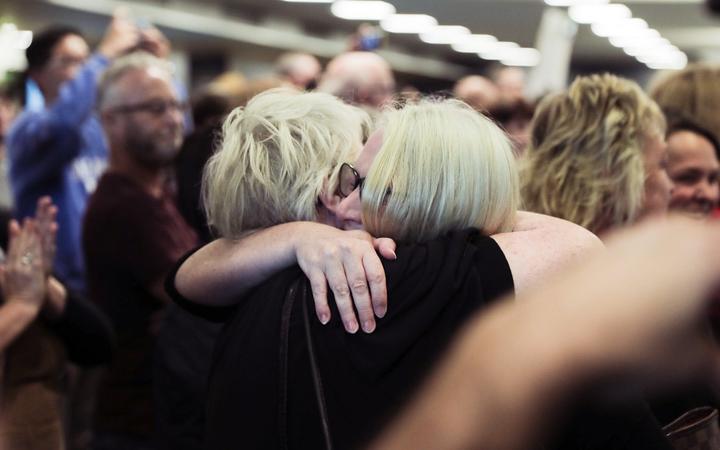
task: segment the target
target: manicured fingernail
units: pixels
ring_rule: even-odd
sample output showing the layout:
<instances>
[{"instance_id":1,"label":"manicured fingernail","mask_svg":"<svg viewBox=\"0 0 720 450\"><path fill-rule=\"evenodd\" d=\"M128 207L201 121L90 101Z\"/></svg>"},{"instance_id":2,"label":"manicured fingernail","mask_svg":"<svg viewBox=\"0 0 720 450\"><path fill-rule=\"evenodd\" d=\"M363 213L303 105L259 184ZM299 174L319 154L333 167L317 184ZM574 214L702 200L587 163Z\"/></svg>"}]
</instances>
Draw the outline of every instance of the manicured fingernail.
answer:
<instances>
[{"instance_id":1,"label":"manicured fingernail","mask_svg":"<svg viewBox=\"0 0 720 450\"><path fill-rule=\"evenodd\" d=\"M368 320L363 322L363 329L365 333L372 333L375 329L375 322L370 320Z\"/></svg>"},{"instance_id":2,"label":"manicured fingernail","mask_svg":"<svg viewBox=\"0 0 720 450\"><path fill-rule=\"evenodd\" d=\"M396 260L397 258L397 256L395 252L393 250L392 255L392 260Z\"/></svg>"},{"instance_id":3,"label":"manicured fingernail","mask_svg":"<svg viewBox=\"0 0 720 450\"><path fill-rule=\"evenodd\" d=\"M376 312L377 317L382 318L386 315L387 310L386 306L378 306Z\"/></svg>"},{"instance_id":4,"label":"manicured fingernail","mask_svg":"<svg viewBox=\"0 0 720 450\"><path fill-rule=\"evenodd\" d=\"M346 325L346 331L352 334L353 334L357 332L359 328L358 323L354 320L350 320Z\"/></svg>"},{"instance_id":5,"label":"manicured fingernail","mask_svg":"<svg viewBox=\"0 0 720 450\"><path fill-rule=\"evenodd\" d=\"M328 313L322 312L324 313L321 313L319 318L322 324L324 325L328 323L330 319L330 315Z\"/></svg>"}]
</instances>

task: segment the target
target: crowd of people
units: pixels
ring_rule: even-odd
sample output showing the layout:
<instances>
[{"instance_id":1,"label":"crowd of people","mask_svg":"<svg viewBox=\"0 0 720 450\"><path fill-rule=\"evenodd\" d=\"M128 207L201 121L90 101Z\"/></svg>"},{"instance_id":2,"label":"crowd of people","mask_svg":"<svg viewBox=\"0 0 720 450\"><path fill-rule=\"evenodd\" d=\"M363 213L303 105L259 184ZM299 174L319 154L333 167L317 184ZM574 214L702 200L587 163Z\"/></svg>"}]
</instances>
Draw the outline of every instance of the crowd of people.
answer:
<instances>
[{"instance_id":1,"label":"crowd of people","mask_svg":"<svg viewBox=\"0 0 720 450\"><path fill-rule=\"evenodd\" d=\"M509 66L459 79L450 94L399 95L391 65L375 52L348 50L323 65L312 55L290 52L279 57L273 74L255 80L227 71L187 96L168 62L170 43L156 27L141 28L118 13L93 53L78 29L57 25L37 32L27 52L28 69L13 85L0 88L0 144L8 175L0 208L11 220L0 245L8 250L0 271L0 449L152 450L165 449L408 449L673 449L668 423L695 407L713 411L701 425L717 428L719 362L715 342L720 326L717 288L720 284L720 229L713 222L720 206L719 67L700 63L658 78L647 92L633 81L611 74L580 75L566 90L532 101L524 96L524 71Z\"/></svg>"}]
</instances>

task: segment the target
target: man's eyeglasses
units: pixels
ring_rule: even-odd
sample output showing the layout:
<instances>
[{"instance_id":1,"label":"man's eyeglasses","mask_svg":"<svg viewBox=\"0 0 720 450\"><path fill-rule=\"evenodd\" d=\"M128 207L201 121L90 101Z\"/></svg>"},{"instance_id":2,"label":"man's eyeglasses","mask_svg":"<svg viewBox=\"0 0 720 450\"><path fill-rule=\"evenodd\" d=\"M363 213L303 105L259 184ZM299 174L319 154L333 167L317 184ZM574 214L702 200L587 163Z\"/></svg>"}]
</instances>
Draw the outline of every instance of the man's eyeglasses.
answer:
<instances>
[{"instance_id":1,"label":"man's eyeglasses","mask_svg":"<svg viewBox=\"0 0 720 450\"><path fill-rule=\"evenodd\" d=\"M166 113L168 110L172 112L184 112L187 108L187 104L182 102L172 101L153 100L149 101L128 105L122 105L111 108L110 111L116 113L121 113L126 114L138 112L146 112L155 116L160 116Z\"/></svg>"},{"instance_id":2,"label":"man's eyeglasses","mask_svg":"<svg viewBox=\"0 0 720 450\"><path fill-rule=\"evenodd\" d=\"M356 169L347 163L343 163L340 168L339 177L339 181L337 193L342 197L348 197L357 187L361 198L362 194L362 188L365 178L360 176Z\"/></svg>"}]
</instances>

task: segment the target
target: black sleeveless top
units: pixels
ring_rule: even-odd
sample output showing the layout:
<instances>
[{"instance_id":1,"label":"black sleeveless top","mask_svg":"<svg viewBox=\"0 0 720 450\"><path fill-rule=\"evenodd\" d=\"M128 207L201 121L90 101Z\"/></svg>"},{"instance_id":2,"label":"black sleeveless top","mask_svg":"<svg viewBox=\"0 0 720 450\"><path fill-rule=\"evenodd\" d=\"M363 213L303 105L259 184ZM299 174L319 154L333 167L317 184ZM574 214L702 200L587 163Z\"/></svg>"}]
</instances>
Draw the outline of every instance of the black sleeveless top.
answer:
<instances>
[{"instance_id":1,"label":"black sleeveless top","mask_svg":"<svg viewBox=\"0 0 720 450\"><path fill-rule=\"evenodd\" d=\"M316 319L308 283L299 268L293 267L273 277L246 296L232 314L216 343L208 388L206 449L246 448L259 449L283 448L286 441L290 449L325 449L305 333L302 301L295 301L290 310L286 369L280 356L282 311L289 287L300 277L301 289L305 289L310 331L323 388L333 446L338 449L359 448L383 428L430 371L459 328L475 313L502 295L513 291L513 281L508 263L496 241L467 229L423 244L399 245L397 260L384 262L388 286L388 313L377 321L377 330L370 335L360 332L352 336L344 331L334 299L330 299L333 319L325 326ZM229 311L215 310L215 318L226 316ZM212 318L213 314L195 308L195 312Z\"/></svg>"}]
</instances>

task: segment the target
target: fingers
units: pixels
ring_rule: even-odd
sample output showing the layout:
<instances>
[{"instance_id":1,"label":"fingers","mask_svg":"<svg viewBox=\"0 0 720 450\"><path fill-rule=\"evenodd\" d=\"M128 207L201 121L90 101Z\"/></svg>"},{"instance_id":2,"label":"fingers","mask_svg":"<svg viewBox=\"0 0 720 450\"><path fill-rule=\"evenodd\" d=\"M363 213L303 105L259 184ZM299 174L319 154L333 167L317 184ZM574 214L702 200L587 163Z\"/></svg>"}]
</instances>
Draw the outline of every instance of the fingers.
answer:
<instances>
[{"instance_id":1,"label":"fingers","mask_svg":"<svg viewBox=\"0 0 720 450\"><path fill-rule=\"evenodd\" d=\"M357 310L360 323L364 332L369 333L375 330L375 323L374 314L367 281L367 277L363 263L363 255L356 255L351 249L347 249L344 253L343 264L347 284L349 287L352 295L352 299Z\"/></svg>"},{"instance_id":2,"label":"fingers","mask_svg":"<svg viewBox=\"0 0 720 450\"><path fill-rule=\"evenodd\" d=\"M384 317L387 311L387 290L385 272L379 257L373 253L369 253L363 259L363 265L369 288L372 304L372 308L376 316L380 318Z\"/></svg>"},{"instance_id":3,"label":"fingers","mask_svg":"<svg viewBox=\"0 0 720 450\"><path fill-rule=\"evenodd\" d=\"M58 209L52 202L51 197L45 196L39 199L37 204L35 220L36 220L37 231L41 240L43 265L45 273L49 275L51 271L56 249L56 243L57 225L56 218Z\"/></svg>"},{"instance_id":4,"label":"fingers","mask_svg":"<svg viewBox=\"0 0 720 450\"><path fill-rule=\"evenodd\" d=\"M333 260L327 262L325 274L329 285L334 295L336 304L346 331L350 333L357 333L359 326L354 311L347 278L341 261L335 264Z\"/></svg>"},{"instance_id":5,"label":"fingers","mask_svg":"<svg viewBox=\"0 0 720 450\"><path fill-rule=\"evenodd\" d=\"M328 323L331 317L331 312L327 300L327 282L325 277L321 271L317 270L313 270L305 273L310 282L317 316L320 321L323 325Z\"/></svg>"},{"instance_id":6,"label":"fingers","mask_svg":"<svg viewBox=\"0 0 720 450\"><path fill-rule=\"evenodd\" d=\"M396 244L395 241L389 238L374 238L373 241L373 245L376 251L386 259L393 260L397 259L397 256L395 252L396 248Z\"/></svg>"}]
</instances>

